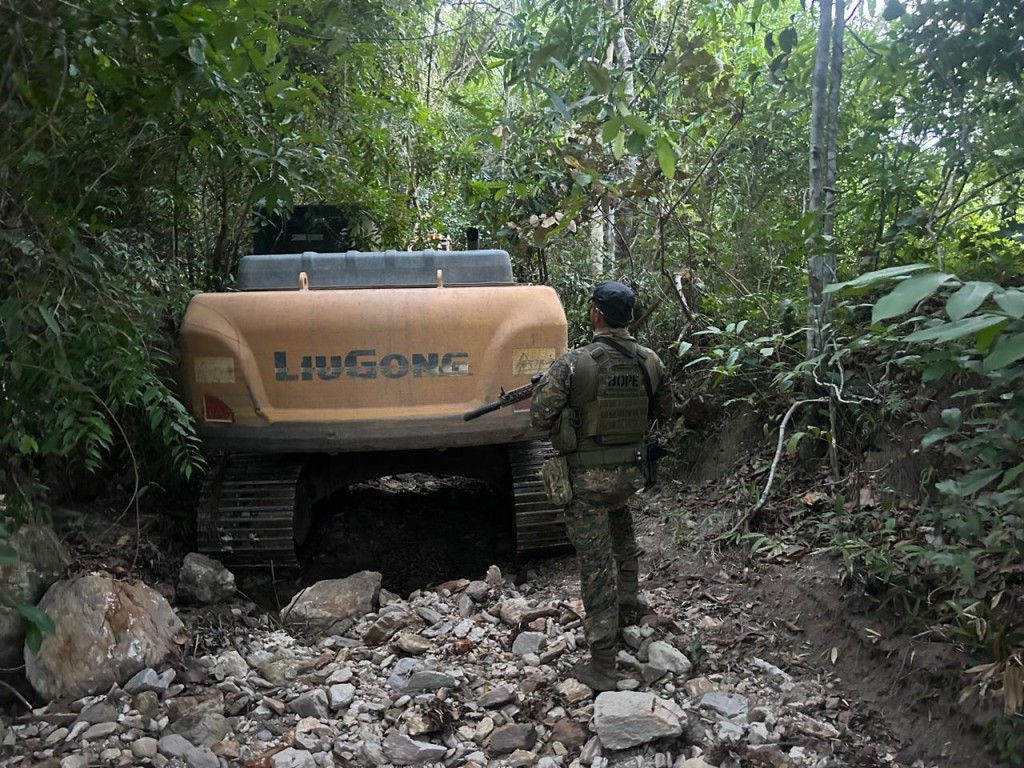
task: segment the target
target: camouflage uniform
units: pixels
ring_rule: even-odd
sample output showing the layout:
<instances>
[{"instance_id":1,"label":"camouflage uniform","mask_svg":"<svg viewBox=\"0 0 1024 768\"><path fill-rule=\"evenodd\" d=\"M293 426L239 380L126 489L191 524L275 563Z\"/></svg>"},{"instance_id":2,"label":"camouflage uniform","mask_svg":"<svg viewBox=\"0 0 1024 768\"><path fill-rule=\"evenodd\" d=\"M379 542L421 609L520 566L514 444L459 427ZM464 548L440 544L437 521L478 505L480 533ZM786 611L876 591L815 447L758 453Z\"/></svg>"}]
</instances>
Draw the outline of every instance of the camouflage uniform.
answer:
<instances>
[{"instance_id":1,"label":"camouflage uniform","mask_svg":"<svg viewBox=\"0 0 1024 768\"><path fill-rule=\"evenodd\" d=\"M581 595L586 611L584 629L589 644L594 648L614 643L618 632L620 599L635 599L638 558L641 551L637 543L627 502L634 493L644 487L644 474L634 461L595 467L570 467L569 474L574 497L566 509L567 532L578 556L581 585ZM534 426L550 429L557 424L562 411L568 405L572 377L580 356L589 353L581 348L568 351L555 361L534 389L531 401L531 416ZM670 417L673 406L672 395L663 365L652 351L638 347L654 358L657 375L651 383L654 390L654 414L659 418ZM638 346L625 328L606 328L596 332L594 336L607 335L630 350ZM620 586L623 576L632 581L632 596L624 594Z\"/></svg>"}]
</instances>

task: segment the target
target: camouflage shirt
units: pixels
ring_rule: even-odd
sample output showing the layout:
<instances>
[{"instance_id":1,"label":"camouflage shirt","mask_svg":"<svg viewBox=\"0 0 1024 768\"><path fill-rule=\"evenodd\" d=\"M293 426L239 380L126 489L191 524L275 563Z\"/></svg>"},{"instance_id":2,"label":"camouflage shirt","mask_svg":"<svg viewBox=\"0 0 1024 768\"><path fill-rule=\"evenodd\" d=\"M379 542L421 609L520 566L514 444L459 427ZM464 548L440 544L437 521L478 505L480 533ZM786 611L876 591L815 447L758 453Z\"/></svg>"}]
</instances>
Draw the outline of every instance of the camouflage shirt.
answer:
<instances>
[{"instance_id":1,"label":"camouflage shirt","mask_svg":"<svg viewBox=\"0 0 1024 768\"><path fill-rule=\"evenodd\" d=\"M587 353L584 346L566 352L554 361L533 390L531 401L531 420L534 426L549 430L557 423L560 413L569 403L571 379L579 356ZM673 414L674 402L668 378L665 374L665 366L652 350L638 345L626 328L605 328L595 332L594 337L609 336L630 350L639 349L654 357L657 374L651 381L654 394L653 412L658 419L667 419Z\"/></svg>"}]
</instances>

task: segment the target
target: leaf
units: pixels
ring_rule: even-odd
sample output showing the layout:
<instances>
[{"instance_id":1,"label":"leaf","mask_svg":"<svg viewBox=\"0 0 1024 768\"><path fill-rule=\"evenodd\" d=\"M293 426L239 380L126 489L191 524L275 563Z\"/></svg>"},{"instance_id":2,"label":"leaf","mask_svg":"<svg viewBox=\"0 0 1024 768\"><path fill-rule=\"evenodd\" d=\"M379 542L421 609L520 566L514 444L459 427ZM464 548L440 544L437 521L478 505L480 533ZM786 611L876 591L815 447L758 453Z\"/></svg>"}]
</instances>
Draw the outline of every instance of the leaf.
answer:
<instances>
[{"instance_id":1,"label":"leaf","mask_svg":"<svg viewBox=\"0 0 1024 768\"><path fill-rule=\"evenodd\" d=\"M29 622L37 627L45 634L53 635L56 630L54 622L50 616L36 605L29 605L25 604L18 606L18 610Z\"/></svg>"},{"instance_id":2,"label":"leaf","mask_svg":"<svg viewBox=\"0 0 1024 768\"><path fill-rule=\"evenodd\" d=\"M978 308L997 286L988 282L973 281L965 284L947 301L946 311L951 320L958 321Z\"/></svg>"},{"instance_id":3,"label":"leaf","mask_svg":"<svg viewBox=\"0 0 1024 768\"><path fill-rule=\"evenodd\" d=\"M1002 490L1013 485L1024 471L1024 462L1022 462L1005 473L1003 478L998 487L999 490Z\"/></svg>"},{"instance_id":4,"label":"leaf","mask_svg":"<svg viewBox=\"0 0 1024 768\"><path fill-rule=\"evenodd\" d=\"M619 132L616 136L613 143L612 150L614 158L617 160L621 159L625 152L625 133Z\"/></svg>"},{"instance_id":5,"label":"leaf","mask_svg":"<svg viewBox=\"0 0 1024 768\"><path fill-rule=\"evenodd\" d=\"M936 381L947 375L955 372L960 369L953 360L946 359L935 362L923 371L921 377L923 382L931 382Z\"/></svg>"},{"instance_id":6,"label":"leaf","mask_svg":"<svg viewBox=\"0 0 1024 768\"><path fill-rule=\"evenodd\" d=\"M942 421L949 427L953 429L959 429L962 423L962 414L961 409L957 408L942 409L941 415Z\"/></svg>"},{"instance_id":7,"label":"leaf","mask_svg":"<svg viewBox=\"0 0 1024 768\"><path fill-rule=\"evenodd\" d=\"M994 325L979 332L975 339L975 348L979 353L983 353L987 351L997 339L1007 323L994 324Z\"/></svg>"},{"instance_id":8,"label":"leaf","mask_svg":"<svg viewBox=\"0 0 1024 768\"><path fill-rule=\"evenodd\" d=\"M279 96L287 90L292 87L292 83L287 80L279 80L267 87L263 93L268 101L273 101Z\"/></svg>"},{"instance_id":9,"label":"leaf","mask_svg":"<svg viewBox=\"0 0 1024 768\"><path fill-rule=\"evenodd\" d=\"M1008 314L1017 319L1024 319L1024 291L1013 289L1009 289L1001 293L996 293L994 299L998 306Z\"/></svg>"},{"instance_id":10,"label":"leaf","mask_svg":"<svg viewBox=\"0 0 1024 768\"><path fill-rule=\"evenodd\" d=\"M608 71L600 62L595 59L588 59L584 61L584 70L587 76L597 93L604 95L610 94L612 84L611 78Z\"/></svg>"},{"instance_id":11,"label":"leaf","mask_svg":"<svg viewBox=\"0 0 1024 768\"><path fill-rule=\"evenodd\" d=\"M676 161L675 154L667 137L663 136L658 136L656 144L656 150L659 166L664 176L669 179L673 179L675 175Z\"/></svg>"},{"instance_id":12,"label":"leaf","mask_svg":"<svg viewBox=\"0 0 1024 768\"><path fill-rule=\"evenodd\" d=\"M1004 336L998 340L990 353L985 357L982 368L988 373L1003 368L1024 357L1024 331L1013 335Z\"/></svg>"},{"instance_id":13,"label":"leaf","mask_svg":"<svg viewBox=\"0 0 1024 768\"><path fill-rule=\"evenodd\" d=\"M60 338L61 332L59 327L53 314L49 308L40 305L37 308L39 314L53 335Z\"/></svg>"},{"instance_id":14,"label":"leaf","mask_svg":"<svg viewBox=\"0 0 1024 768\"><path fill-rule=\"evenodd\" d=\"M899 283L890 293L884 296L875 304L872 314L872 324L903 314L911 309L921 301L933 295L938 289L950 279L949 275L939 272L933 272L907 278Z\"/></svg>"},{"instance_id":15,"label":"leaf","mask_svg":"<svg viewBox=\"0 0 1024 768\"><path fill-rule=\"evenodd\" d=\"M906 6L898 0L886 0L886 4L883 13L883 18L888 21L893 21L901 16L905 13Z\"/></svg>"},{"instance_id":16,"label":"leaf","mask_svg":"<svg viewBox=\"0 0 1024 768\"><path fill-rule=\"evenodd\" d=\"M795 432L789 439L786 444L786 448L788 456L793 456L801 439L806 436L807 432Z\"/></svg>"},{"instance_id":17,"label":"leaf","mask_svg":"<svg viewBox=\"0 0 1024 768\"><path fill-rule=\"evenodd\" d=\"M964 498L972 495L982 489L1002 474L1002 469L980 469L969 473L958 480L948 480L937 484L936 488L942 492Z\"/></svg>"},{"instance_id":18,"label":"leaf","mask_svg":"<svg viewBox=\"0 0 1024 768\"><path fill-rule=\"evenodd\" d=\"M630 154L637 155L641 154L643 151L645 143L645 137L641 132L633 130L627 138L625 143L626 147Z\"/></svg>"},{"instance_id":19,"label":"leaf","mask_svg":"<svg viewBox=\"0 0 1024 768\"><path fill-rule=\"evenodd\" d=\"M562 117L565 122L570 122L571 119L569 111L563 99L551 89L543 84L539 84L540 88L545 92L551 102L552 106L558 114Z\"/></svg>"},{"instance_id":20,"label":"leaf","mask_svg":"<svg viewBox=\"0 0 1024 768\"><path fill-rule=\"evenodd\" d=\"M824 288L825 294L845 289L851 289L868 288L880 282L896 277L900 277L929 268L926 264L913 264L904 266L892 267L863 274L852 280L839 283L832 283Z\"/></svg>"},{"instance_id":21,"label":"leaf","mask_svg":"<svg viewBox=\"0 0 1024 768\"><path fill-rule=\"evenodd\" d=\"M798 40L797 33L794 27L789 27L780 32L778 36L778 42L780 47L785 53L789 53L796 47Z\"/></svg>"},{"instance_id":22,"label":"leaf","mask_svg":"<svg viewBox=\"0 0 1024 768\"><path fill-rule=\"evenodd\" d=\"M924 341L949 341L965 337L1000 324L1004 325L1009 322L1004 316L990 314L984 314L970 317L954 323L946 323L915 331L905 337L905 341L917 342Z\"/></svg>"},{"instance_id":23,"label":"leaf","mask_svg":"<svg viewBox=\"0 0 1024 768\"><path fill-rule=\"evenodd\" d=\"M32 653L38 653L41 646L43 637L41 632L37 626L30 623L26 630L25 645Z\"/></svg>"},{"instance_id":24,"label":"leaf","mask_svg":"<svg viewBox=\"0 0 1024 768\"><path fill-rule=\"evenodd\" d=\"M837 646L833 646L829 653L829 657L832 664L836 664L839 654L839 650Z\"/></svg>"},{"instance_id":25,"label":"leaf","mask_svg":"<svg viewBox=\"0 0 1024 768\"><path fill-rule=\"evenodd\" d=\"M926 434L921 440L921 447L928 447L955 434L957 430L947 427L939 427Z\"/></svg>"},{"instance_id":26,"label":"leaf","mask_svg":"<svg viewBox=\"0 0 1024 768\"><path fill-rule=\"evenodd\" d=\"M652 133L651 127L648 123L638 116L634 114L627 114L624 118L626 124L630 127L644 136L649 137Z\"/></svg>"},{"instance_id":27,"label":"leaf","mask_svg":"<svg viewBox=\"0 0 1024 768\"><path fill-rule=\"evenodd\" d=\"M622 122L620 115L613 115L602 127L601 135L602 139L605 143L610 143L621 134Z\"/></svg>"},{"instance_id":28,"label":"leaf","mask_svg":"<svg viewBox=\"0 0 1024 768\"><path fill-rule=\"evenodd\" d=\"M199 35L191 41L188 50L188 56L194 63L200 66L204 65L206 61L205 56L205 52L206 42L203 36Z\"/></svg>"}]
</instances>

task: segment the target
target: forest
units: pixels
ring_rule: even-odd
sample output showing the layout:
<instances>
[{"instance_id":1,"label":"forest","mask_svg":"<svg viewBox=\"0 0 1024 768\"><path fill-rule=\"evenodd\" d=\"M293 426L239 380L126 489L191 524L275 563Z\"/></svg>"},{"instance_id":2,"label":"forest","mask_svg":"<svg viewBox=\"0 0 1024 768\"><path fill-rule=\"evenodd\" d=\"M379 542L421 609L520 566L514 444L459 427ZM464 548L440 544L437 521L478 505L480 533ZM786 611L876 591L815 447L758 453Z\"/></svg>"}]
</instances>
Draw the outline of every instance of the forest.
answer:
<instances>
[{"instance_id":1,"label":"forest","mask_svg":"<svg viewBox=\"0 0 1024 768\"><path fill-rule=\"evenodd\" d=\"M758 415L769 450L731 518L706 522L719 541L768 557L796 541L831 550L894 611L965 652L965 689L999 703L991 737L1019 756L1024 705L1024 5L1014 0L337 0L0 0L0 491L8 524L41 516L75 483L97 473L121 477L137 506L190 497L205 469L203 451L176 387L175 331L192 294L230 287L239 256L251 249L253 208L285 214L295 205L325 202L341 206L358 227L359 248L424 249L445 241L464 249L467 227L479 229L482 246L510 251L518 280L554 285L570 318L570 345L586 338L587 297L595 279L624 279L639 296L635 335L660 353L676 379L683 417L668 437L681 451L739 408ZM911 449L928 457L909 495L896 500L862 471L862 456L913 423L927 427ZM0 565L17 556L3 545Z\"/></svg>"}]
</instances>

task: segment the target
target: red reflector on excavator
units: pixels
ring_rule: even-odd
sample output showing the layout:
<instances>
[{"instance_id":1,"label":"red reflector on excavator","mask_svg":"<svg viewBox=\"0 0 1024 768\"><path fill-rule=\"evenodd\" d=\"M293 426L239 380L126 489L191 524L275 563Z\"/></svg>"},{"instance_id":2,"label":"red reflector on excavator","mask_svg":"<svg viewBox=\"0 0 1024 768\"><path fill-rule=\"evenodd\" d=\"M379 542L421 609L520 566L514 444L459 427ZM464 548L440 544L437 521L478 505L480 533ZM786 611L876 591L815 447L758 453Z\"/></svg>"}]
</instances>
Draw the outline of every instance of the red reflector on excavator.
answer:
<instances>
[{"instance_id":1,"label":"red reflector on excavator","mask_svg":"<svg viewBox=\"0 0 1024 768\"><path fill-rule=\"evenodd\" d=\"M203 401L204 421L208 422L223 423L232 423L234 419L233 411L222 401L215 397L208 395L204 395Z\"/></svg>"}]
</instances>

